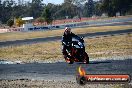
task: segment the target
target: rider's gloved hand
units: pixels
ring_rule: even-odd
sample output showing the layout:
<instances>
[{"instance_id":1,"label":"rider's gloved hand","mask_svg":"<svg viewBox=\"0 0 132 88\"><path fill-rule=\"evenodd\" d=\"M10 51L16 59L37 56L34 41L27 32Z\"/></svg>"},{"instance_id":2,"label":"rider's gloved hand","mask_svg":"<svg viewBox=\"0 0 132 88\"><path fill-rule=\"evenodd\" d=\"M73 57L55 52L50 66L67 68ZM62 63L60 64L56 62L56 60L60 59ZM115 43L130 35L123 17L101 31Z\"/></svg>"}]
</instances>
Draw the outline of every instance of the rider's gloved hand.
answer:
<instances>
[{"instance_id":1,"label":"rider's gloved hand","mask_svg":"<svg viewBox=\"0 0 132 88\"><path fill-rule=\"evenodd\" d=\"M62 42L62 45L67 45L66 42Z\"/></svg>"}]
</instances>

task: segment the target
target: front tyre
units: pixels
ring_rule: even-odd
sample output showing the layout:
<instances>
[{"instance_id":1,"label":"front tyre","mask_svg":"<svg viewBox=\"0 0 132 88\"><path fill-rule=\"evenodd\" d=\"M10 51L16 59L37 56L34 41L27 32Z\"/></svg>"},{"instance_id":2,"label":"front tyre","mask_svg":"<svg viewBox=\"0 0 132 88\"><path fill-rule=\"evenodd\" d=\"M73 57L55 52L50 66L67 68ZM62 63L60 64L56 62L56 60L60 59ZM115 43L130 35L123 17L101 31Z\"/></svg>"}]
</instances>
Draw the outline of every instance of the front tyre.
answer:
<instances>
[{"instance_id":1,"label":"front tyre","mask_svg":"<svg viewBox=\"0 0 132 88\"><path fill-rule=\"evenodd\" d=\"M83 61L85 64L89 64L89 57L87 53L85 51Z\"/></svg>"},{"instance_id":2,"label":"front tyre","mask_svg":"<svg viewBox=\"0 0 132 88\"><path fill-rule=\"evenodd\" d=\"M69 56L65 57L64 57L67 63L69 64L73 64L74 62L74 60Z\"/></svg>"}]
</instances>

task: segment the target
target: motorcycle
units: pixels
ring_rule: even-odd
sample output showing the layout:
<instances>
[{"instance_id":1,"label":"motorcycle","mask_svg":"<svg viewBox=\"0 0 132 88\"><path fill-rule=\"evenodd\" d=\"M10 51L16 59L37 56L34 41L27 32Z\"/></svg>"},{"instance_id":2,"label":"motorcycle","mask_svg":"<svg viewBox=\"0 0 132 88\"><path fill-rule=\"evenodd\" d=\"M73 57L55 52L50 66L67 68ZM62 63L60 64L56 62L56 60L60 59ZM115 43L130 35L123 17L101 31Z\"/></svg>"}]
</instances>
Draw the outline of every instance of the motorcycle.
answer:
<instances>
[{"instance_id":1,"label":"motorcycle","mask_svg":"<svg viewBox=\"0 0 132 88\"><path fill-rule=\"evenodd\" d=\"M68 56L66 57L64 57L67 63L72 64L75 62L82 62L86 64L90 63L89 62L89 57L87 53L86 54L85 49L84 40L82 36L80 39L76 38L72 38L72 42L67 42L69 43L64 45L66 45L70 48L67 48L66 50L68 54Z\"/></svg>"}]
</instances>

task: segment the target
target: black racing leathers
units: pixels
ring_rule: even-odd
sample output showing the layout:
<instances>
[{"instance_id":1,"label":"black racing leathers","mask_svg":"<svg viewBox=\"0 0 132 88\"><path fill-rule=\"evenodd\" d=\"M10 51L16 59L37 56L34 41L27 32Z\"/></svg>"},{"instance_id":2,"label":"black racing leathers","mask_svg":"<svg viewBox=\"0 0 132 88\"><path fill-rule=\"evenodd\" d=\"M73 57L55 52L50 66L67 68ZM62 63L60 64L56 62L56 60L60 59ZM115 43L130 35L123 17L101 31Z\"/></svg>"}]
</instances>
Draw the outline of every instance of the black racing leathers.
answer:
<instances>
[{"instance_id":1,"label":"black racing leathers","mask_svg":"<svg viewBox=\"0 0 132 88\"><path fill-rule=\"evenodd\" d=\"M80 38L80 37L71 32L71 33L66 35L64 32L64 35L62 37L62 52L65 58L66 55L67 57L68 52L67 54L66 49L70 49L71 45L70 45L72 41L72 39L73 37L81 39Z\"/></svg>"}]
</instances>

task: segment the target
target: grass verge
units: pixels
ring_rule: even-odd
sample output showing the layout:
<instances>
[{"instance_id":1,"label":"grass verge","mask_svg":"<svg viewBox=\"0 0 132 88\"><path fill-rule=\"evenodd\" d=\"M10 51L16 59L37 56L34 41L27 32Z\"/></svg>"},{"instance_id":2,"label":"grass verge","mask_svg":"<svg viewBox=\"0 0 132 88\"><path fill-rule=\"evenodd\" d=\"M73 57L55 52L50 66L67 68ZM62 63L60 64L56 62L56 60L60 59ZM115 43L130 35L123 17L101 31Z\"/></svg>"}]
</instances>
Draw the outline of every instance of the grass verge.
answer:
<instances>
[{"instance_id":1,"label":"grass verge","mask_svg":"<svg viewBox=\"0 0 132 88\"><path fill-rule=\"evenodd\" d=\"M4 41L8 41L21 40L26 39L41 38L53 36L62 36L62 35L64 31L65 30L59 29L61 30L54 30L50 31L52 30L42 31L28 32L18 32L8 33L4 33L0 34L0 42ZM132 25L127 25L125 26L109 26L95 27L80 28L76 28L72 30L74 33L79 34L92 33L97 32L101 32L112 31L119 30L132 29Z\"/></svg>"},{"instance_id":2,"label":"grass verge","mask_svg":"<svg viewBox=\"0 0 132 88\"><path fill-rule=\"evenodd\" d=\"M51 41L53 42L41 43L27 45L17 46L12 46L0 48L0 59L3 60L9 60L13 61L18 60L26 62L39 61L43 61L49 59L54 60L59 59L63 59L61 51L61 42L59 41ZM132 51L132 34L127 34L123 35L119 35L103 37L91 38L85 38L86 51L89 55L90 58L102 57L117 56L127 55L131 55Z\"/></svg>"}]
</instances>

